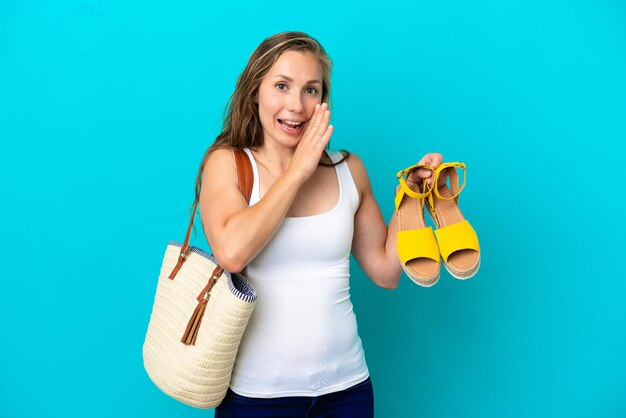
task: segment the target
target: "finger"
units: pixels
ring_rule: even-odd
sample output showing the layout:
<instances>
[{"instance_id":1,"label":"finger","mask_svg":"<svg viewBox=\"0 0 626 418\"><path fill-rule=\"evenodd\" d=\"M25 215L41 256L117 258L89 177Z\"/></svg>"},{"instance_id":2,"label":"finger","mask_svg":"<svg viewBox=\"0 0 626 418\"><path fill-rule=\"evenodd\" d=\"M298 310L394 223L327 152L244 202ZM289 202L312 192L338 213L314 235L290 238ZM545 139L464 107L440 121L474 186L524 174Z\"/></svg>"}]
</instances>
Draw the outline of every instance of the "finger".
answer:
<instances>
[{"instance_id":1,"label":"finger","mask_svg":"<svg viewBox=\"0 0 626 418\"><path fill-rule=\"evenodd\" d=\"M436 169L442 162L443 160L443 155L438 153L431 153L433 154L429 154L431 159L431 163L430 164L432 167Z\"/></svg>"},{"instance_id":2,"label":"finger","mask_svg":"<svg viewBox=\"0 0 626 418\"><path fill-rule=\"evenodd\" d=\"M419 176L417 180L414 180L414 182L418 184L422 184L425 182L430 185L433 181L433 177L431 172L427 170L426 172Z\"/></svg>"},{"instance_id":3,"label":"finger","mask_svg":"<svg viewBox=\"0 0 626 418\"><path fill-rule=\"evenodd\" d=\"M428 178L431 174L429 170L423 169L417 169L409 174L407 177L407 181L420 182L423 178Z\"/></svg>"},{"instance_id":4,"label":"finger","mask_svg":"<svg viewBox=\"0 0 626 418\"><path fill-rule=\"evenodd\" d=\"M321 115L322 113L322 106L320 105L316 105L316 109L311 119L311 129L314 133L317 128L319 124Z\"/></svg>"},{"instance_id":5,"label":"finger","mask_svg":"<svg viewBox=\"0 0 626 418\"><path fill-rule=\"evenodd\" d=\"M417 170L417 175L421 178L427 178L431 177L432 173L431 170L421 168Z\"/></svg>"},{"instance_id":6,"label":"finger","mask_svg":"<svg viewBox=\"0 0 626 418\"><path fill-rule=\"evenodd\" d=\"M316 116L316 120L321 123L326 113L327 112L328 112L326 103L323 103L319 106L318 111Z\"/></svg>"},{"instance_id":7,"label":"finger","mask_svg":"<svg viewBox=\"0 0 626 418\"><path fill-rule=\"evenodd\" d=\"M323 119L326 113L327 112L328 112L326 103L323 103L319 106L318 111L316 117L316 127L319 128L320 124L323 124Z\"/></svg>"},{"instance_id":8,"label":"finger","mask_svg":"<svg viewBox=\"0 0 626 418\"><path fill-rule=\"evenodd\" d=\"M419 163L428 165L433 166L433 164L437 164L441 162L443 157L441 154L435 153L426 153L422 158Z\"/></svg>"},{"instance_id":9,"label":"finger","mask_svg":"<svg viewBox=\"0 0 626 418\"><path fill-rule=\"evenodd\" d=\"M334 126L332 125L328 125L328 127L322 137L320 143L325 147L328 142L334 131Z\"/></svg>"},{"instance_id":10,"label":"finger","mask_svg":"<svg viewBox=\"0 0 626 418\"><path fill-rule=\"evenodd\" d=\"M303 133L303 137L304 137L310 132L314 131L316 127L316 122L319 116L321 106L320 104L316 104L314 108L314 111L310 118L306 123L306 125L305 129Z\"/></svg>"},{"instance_id":11,"label":"finger","mask_svg":"<svg viewBox=\"0 0 626 418\"><path fill-rule=\"evenodd\" d=\"M321 117L320 123L319 123L317 132L321 137L325 133L329 125L330 115L330 111L327 110L326 109Z\"/></svg>"}]
</instances>

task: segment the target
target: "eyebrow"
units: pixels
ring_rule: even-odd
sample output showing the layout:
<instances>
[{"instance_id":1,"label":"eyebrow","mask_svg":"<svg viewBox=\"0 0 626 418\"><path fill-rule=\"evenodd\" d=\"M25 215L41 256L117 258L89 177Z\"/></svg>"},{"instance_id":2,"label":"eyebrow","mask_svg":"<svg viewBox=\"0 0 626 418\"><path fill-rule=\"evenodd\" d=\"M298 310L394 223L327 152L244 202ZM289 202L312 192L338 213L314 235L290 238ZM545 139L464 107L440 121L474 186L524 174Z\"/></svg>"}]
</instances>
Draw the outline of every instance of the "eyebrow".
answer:
<instances>
[{"instance_id":1,"label":"eyebrow","mask_svg":"<svg viewBox=\"0 0 626 418\"><path fill-rule=\"evenodd\" d=\"M279 74L274 77L276 78L282 78L288 81L292 82L295 81L291 78L287 76L280 74ZM307 84L311 84L316 83L322 85L322 82L314 79L315 80L310 80L305 83Z\"/></svg>"}]
</instances>

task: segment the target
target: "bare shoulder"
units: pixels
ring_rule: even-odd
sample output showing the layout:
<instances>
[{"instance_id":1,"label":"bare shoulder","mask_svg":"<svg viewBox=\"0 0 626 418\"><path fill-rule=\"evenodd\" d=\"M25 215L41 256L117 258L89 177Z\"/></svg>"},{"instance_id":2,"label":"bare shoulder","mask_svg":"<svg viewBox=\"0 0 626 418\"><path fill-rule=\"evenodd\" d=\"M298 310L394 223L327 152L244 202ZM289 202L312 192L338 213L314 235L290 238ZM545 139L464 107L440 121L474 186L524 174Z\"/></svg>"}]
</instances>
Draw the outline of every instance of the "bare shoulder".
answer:
<instances>
[{"instance_id":1,"label":"bare shoulder","mask_svg":"<svg viewBox=\"0 0 626 418\"><path fill-rule=\"evenodd\" d=\"M231 149L223 148L218 148L210 153L205 162L202 177L202 188L222 188L219 186L227 186L234 183L236 185L237 178L236 165L233 155L233 151Z\"/></svg>"},{"instance_id":2,"label":"bare shoulder","mask_svg":"<svg viewBox=\"0 0 626 418\"><path fill-rule=\"evenodd\" d=\"M219 148L212 151L207 158L205 168L209 168L213 167L222 169L230 167L235 168L235 163L232 150L227 148Z\"/></svg>"},{"instance_id":3,"label":"bare shoulder","mask_svg":"<svg viewBox=\"0 0 626 418\"><path fill-rule=\"evenodd\" d=\"M228 148L220 148L211 152L206 159L202 175L200 195L200 207L227 207L238 208L245 205L245 200L239 188L236 164L232 149Z\"/></svg>"},{"instance_id":4,"label":"bare shoulder","mask_svg":"<svg viewBox=\"0 0 626 418\"><path fill-rule=\"evenodd\" d=\"M208 155L203 169L200 193L200 214L207 239L211 245L216 243L216 235L231 216L238 211L247 206L247 202L239 189L236 164L232 150L228 148L220 148L213 151Z\"/></svg>"},{"instance_id":5,"label":"bare shoulder","mask_svg":"<svg viewBox=\"0 0 626 418\"><path fill-rule=\"evenodd\" d=\"M370 183L369 177L365 166L362 160L354 153L350 152L346 160L358 190L361 195L366 192L371 188Z\"/></svg>"}]
</instances>

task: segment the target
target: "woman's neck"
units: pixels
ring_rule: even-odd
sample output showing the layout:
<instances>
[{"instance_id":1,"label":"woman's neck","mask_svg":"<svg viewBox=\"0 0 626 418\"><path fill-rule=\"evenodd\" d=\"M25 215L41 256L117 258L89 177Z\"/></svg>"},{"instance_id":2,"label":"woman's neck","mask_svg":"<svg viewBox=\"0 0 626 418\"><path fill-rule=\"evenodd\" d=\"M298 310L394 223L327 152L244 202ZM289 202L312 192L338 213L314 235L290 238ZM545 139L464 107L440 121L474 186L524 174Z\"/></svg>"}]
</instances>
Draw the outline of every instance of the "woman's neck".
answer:
<instances>
[{"instance_id":1,"label":"woman's neck","mask_svg":"<svg viewBox=\"0 0 626 418\"><path fill-rule=\"evenodd\" d=\"M268 171L278 176L284 173L288 168L296 148L291 148L278 145L267 141L261 146L259 146L255 152L255 157L257 161L264 165Z\"/></svg>"}]
</instances>

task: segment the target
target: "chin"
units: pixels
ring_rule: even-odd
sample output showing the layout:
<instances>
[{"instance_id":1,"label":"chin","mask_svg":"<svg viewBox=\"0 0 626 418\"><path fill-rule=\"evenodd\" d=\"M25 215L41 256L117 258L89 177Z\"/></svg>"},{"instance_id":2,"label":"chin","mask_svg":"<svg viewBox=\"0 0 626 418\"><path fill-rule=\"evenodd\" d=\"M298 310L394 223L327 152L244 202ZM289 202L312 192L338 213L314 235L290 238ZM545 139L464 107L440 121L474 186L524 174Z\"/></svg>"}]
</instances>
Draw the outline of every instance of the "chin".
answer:
<instances>
[{"instance_id":1,"label":"chin","mask_svg":"<svg viewBox=\"0 0 626 418\"><path fill-rule=\"evenodd\" d=\"M296 137L290 136L285 136L284 134L279 137L280 139L279 141L281 145L283 145L289 147L295 147L300 143L301 137L301 136Z\"/></svg>"}]
</instances>

